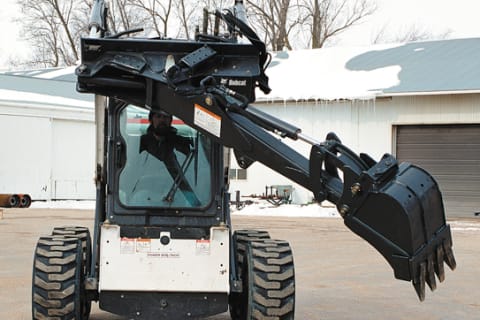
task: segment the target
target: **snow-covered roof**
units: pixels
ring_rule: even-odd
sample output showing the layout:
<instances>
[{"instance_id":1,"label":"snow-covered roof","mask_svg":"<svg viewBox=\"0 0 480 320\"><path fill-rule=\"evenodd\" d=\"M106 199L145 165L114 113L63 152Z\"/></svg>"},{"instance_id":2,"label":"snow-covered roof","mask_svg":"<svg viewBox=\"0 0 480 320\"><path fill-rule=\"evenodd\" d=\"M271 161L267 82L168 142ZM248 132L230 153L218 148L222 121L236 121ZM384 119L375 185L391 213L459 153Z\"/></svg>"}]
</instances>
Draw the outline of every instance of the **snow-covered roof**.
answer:
<instances>
[{"instance_id":1,"label":"snow-covered roof","mask_svg":"<svg viewBox=\"0 0 480 320\"><path fill-rule=\"evenodd\" d=\"M471 38L387 45L379 45L360 47L334 47L309 50L287 51L272 53L272 61L267 70L272 91L268 96L257 90L257 101L321 99L325 100L344 99L370 99L381 96L434 94L480 92L480 60L478 56L480 49L480 38ZM92 107L93 95L77 93L75 89L76 78L74 74L74 67L0 73L0 100L34 99L39 103L64 103L87 107ZM58 100L62 98L71 100Z\"/></svg>"},{"instance_id":2,"label":"snow-covered roof","mask_svg":"<svg viewBox=\"0 0 480 320\"><path fill-rule=\"evenodd\" d=\"M22 103L29 104L54 106L65 107L63 106L85 109L93 109L93 95L81 94L76 91L76 78L74 73L75 67L68 67L66 68L57 68L12 72L0 73L0 101L14 103Z\"/></svg>"},{"instance_id":3,"label":"snow-covered roof","mask_svg":"<svg viewBox=\"0 0 480 320\"><path fill-rule=\"evenodd\" d=\"M267 96L257 90L257 101L270 100L285 100L318 99L330 100L337 99L367 99L372 98L384 88L393 86L399 83L398 75L401 68L397 65L391 65L371 70L348 70L345 63L355 57L369 52L370 47L333 47L320 49L276 52L272 54L272 61L266 71L272 91Z\"/></svg>"},{"instance_id":4,"label":"snow-covered roof","mask_svg":"<svg viewBox=\"0 0 480 320\"><path fill-rule=\"evenodd\" d=\"M367 99L379 96L480 92L480 63L478 56L480 49L480 38L419 42L391 45L378 45L366 47L335 47L309 50L274 52L272 62L267 70L272 91L268 96L259 92L257 96L258 100L341 99Z\"/></svg>"},{"instance_id":5,"label":"snow-covered roof","mask_svg":"<svg viewBox=\"0 0 480 320\"><path fill-rule=\"evenodd\" d=\"M42 79L49 79L59 81L76 82L75 69L78 66L71 66L69 67L46 68L30 70L18 71L5 72L2 74L21 77L35 78Z\"/></svg>"}]
</instances>

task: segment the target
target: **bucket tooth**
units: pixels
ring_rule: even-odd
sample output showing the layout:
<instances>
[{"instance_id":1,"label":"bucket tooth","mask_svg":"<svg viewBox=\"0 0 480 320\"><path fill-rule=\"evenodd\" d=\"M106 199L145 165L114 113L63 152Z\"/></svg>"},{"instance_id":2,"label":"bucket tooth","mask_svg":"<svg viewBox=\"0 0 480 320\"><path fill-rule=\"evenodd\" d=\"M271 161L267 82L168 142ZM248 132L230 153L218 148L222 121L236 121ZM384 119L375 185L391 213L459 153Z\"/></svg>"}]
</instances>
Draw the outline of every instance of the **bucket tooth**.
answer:
<instances>
[{"instance_id":1,"label":"bucket tooth","mask_svg":"<svg viewBox=\"0 0 480 320\"><path fill-rule=\"evenodd\" d=\"M447 239L443 242L444 255L445 254L444 258L446 263L450 268L451 270L455 270L456 266L456 260L455 260L452 248L452 246L451 242Z\"/></svg>"},{"instance_id":2,"label":"bucket tooth","mask_svg":"<svg viewBox=\"0 0 480 320\"><path fill-rule=\"evenodd\" d=\"M435 271L435 266L434 268L435 262L434 255L432 254L428 257L427 264L427 275L426 280L428 285L433 292L436 288Z\"/></svg>"},{"instance_id":3,"label":"bucket tooth","mask_svg":"<svg viewBox=\"0 0 480 320\"><path fill-rule=\"evenodd\" d=\"M444 255L443 246L441 245L439 245L436 250L436 256L435 271L440 282L443 282L445 279L444 260Z\"/></svg>"},{"instance_id":4,"label":"bucket tooth","mask_svg":"<svg viewBox=\"0 0 480 320\"><path fill-rule=\"evenodd\" d=\"M418 278L413 281L414 288L421 302L425 300L425 288L426 278L427 268L427 264L428 263L424 262L420 264L420 268Z\"/></svg>"}]
</instances>

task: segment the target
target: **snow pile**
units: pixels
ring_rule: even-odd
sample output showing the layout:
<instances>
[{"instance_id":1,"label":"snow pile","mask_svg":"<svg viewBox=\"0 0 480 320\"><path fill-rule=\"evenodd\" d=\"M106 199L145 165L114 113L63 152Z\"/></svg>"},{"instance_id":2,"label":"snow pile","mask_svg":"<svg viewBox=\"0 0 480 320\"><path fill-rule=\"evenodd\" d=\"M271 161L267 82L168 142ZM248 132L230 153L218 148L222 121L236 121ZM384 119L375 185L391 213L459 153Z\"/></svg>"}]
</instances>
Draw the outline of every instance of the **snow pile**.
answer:
<instances>
[{"instance_id":1,"label":"snow pile","mask_svg":"<svg viewBox=\"0 0 480 320\"><path fill-rule=\"evenodd\" d=\"M336 47L306 50L288 51L273 53L273 59L266 73L269 78L269 84L272 89L271 93L267 95L257 89L257 101L314 99L312 100L359 99L372 99L384 89L398 85L400 81L398 76L402 67L395 65L368 71L347 70L346 66L347 62L357 56L370 51L388 49L399 45L380 45L372 47Z\"/></svg>"}]
</instances>

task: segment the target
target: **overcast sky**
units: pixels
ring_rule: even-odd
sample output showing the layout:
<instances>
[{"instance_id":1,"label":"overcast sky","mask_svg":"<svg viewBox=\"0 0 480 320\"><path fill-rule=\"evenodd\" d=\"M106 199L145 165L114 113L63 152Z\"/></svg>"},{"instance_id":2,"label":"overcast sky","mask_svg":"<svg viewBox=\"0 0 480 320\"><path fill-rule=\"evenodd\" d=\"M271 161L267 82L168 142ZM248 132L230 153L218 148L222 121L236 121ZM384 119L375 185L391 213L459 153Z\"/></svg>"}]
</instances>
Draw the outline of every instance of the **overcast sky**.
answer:
<instances>
[{"instance_id":1,"label":"overcast sky","mask_svg":"<svg viewBox=\"0 0 480 320\"><path fill-rule=\"evenodd\" d=\"M353 28L345 33L336 41L336 45L346 46L351 45L367 45L371 43L373 37L384 25L388 24L388 30L392 31L405 29L414 24L435 33L443 33L447 30L451 30L450 38L480 37L480 0L376 0L379 7L376 13L361 25ZM20 41L21 32L20 28L11 18L19 18L19 10L16 5L16 0L1 0L2 4L0 12L0 70L6 68L6 62L8 58L22 56L28 50L26 45Z\"/></svg>"}]
</instances>

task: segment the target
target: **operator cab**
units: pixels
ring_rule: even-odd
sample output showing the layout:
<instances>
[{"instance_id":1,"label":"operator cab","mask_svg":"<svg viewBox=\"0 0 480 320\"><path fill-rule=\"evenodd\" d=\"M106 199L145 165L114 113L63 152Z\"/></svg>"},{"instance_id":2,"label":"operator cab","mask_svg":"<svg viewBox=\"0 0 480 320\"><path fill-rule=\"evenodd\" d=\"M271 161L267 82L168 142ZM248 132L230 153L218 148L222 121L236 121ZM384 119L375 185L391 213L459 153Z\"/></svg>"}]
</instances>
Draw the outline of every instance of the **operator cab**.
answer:
<instances>
[{"instance_id":1,"label":"operator cab","mask_svg":"<svg viewBox=\"0 0 480 320\"><path fill-rule=\"evenodd\" d=\"M137 106L118 103L111 103L115 108L109 108L110 122L113 129L114 143L109 145L113 150L111 159L114 163L109 178L115 180L110 184L116 187L108 202L114 208L112 217L120 224L142 224L146 221L142 217L148 216L150 222L161 216L200 216L214 218L217 222L225 220L218 208L218 199L223 198L223 177L219 177L218 171L215 166L223 166L221 153L223 148L212 141L209 137L187 125L180 119L172 117L168 132L153 132L152 111ZM165 218L157 223L165 226ZM135 214L136 220L130 216Z\"/></svg>"}]
</instances>

